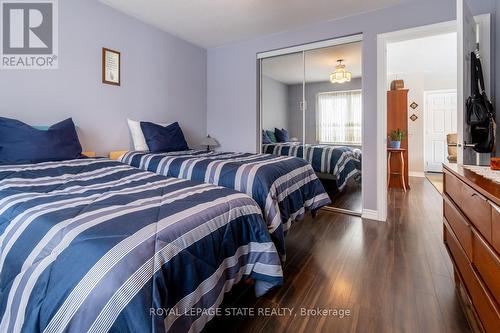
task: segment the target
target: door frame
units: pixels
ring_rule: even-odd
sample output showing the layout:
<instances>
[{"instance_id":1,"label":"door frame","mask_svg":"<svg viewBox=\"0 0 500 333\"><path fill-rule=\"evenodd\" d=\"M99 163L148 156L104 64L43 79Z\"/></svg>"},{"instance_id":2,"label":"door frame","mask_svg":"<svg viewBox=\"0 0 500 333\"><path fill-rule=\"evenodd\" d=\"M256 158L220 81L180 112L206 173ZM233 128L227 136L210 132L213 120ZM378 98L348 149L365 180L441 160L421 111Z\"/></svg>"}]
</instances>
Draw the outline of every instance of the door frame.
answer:
<instances>
[{"instance_id":1,"label":"door frame","mask_svg":"<svg viewBox=\"0 0 500 333\"><path fill-rule=\"evenodd\" d=\"M387 220L387 165L386 154L387 140L386 136L387 130L387 106L386 93L388 85L387 74L387 44L412 39L432 36L452 32L457 32L457 20L443 22L390 32L377 35L377 115L377 131L378 135L377 142L377 206L376 219L382 221ZM491 43L490 39L491 29L491 14L482 14L474 17L481 27L486 27L486 29L481 29L480 36L480 40L490 42L483 43L481 54L486 54L487 59L486 64L483 69L491 68L490 60L491 56ZM491 72L485 72L485 79L488 92L490 88ZM457 79L457 97L460 98L460 92ZM458 113L461 110L457 108ZM460 113L456 116L460 117Z\"/></svg>"},{"instance_id":2,"label":"door frame","mask_svg":"<svg viewBox=\"0 0 500 333\"><path fill-rule=\"evenodd\" d=\"M266 51L257 53L257 59L271 58L277 56L290 54L325 48L333 46L346 44L350 43L359 42L363 40L363 33L358 33L360 34L355 34L331 39L308 43L289 47L282 48L274 50Z\"/></svg>"},{"instance_id":3,"label":"door frame","mask_svg":"<svg viewBox=\"0 0 500 333\"><path fill-rule=\"evenodd\" d=\"M426 170L427 152L428 148L427 147L427 136L426 129L428 124L427 122L429 118L429 112L427 106L428 99L428 95L432 94L443 93L443 94L450 93L456 93L457 95L457 104L458 102L458 94L457 89L441 89L437 90L428 90L424 91L424 119L423 144L424 166L423 164L424 173L429 171ZM456 111L458 115L458 107Z\"/></svg>"},{"instance_id":4,"label":"door frame","mask_svg":"<svg viewBox=\"0 0 500 333\"><path fill-rule=\"evenodd\" d=\"M373 213L373 219L386 222L388 205L387 174L387 99L386 97L388 84L387 65L387 45L391 43L420 38L433 36L457 31L456 24L456 20L444 22L380 34L377 35L377 139L377 211Z\"/></svg>"}]
</instances>

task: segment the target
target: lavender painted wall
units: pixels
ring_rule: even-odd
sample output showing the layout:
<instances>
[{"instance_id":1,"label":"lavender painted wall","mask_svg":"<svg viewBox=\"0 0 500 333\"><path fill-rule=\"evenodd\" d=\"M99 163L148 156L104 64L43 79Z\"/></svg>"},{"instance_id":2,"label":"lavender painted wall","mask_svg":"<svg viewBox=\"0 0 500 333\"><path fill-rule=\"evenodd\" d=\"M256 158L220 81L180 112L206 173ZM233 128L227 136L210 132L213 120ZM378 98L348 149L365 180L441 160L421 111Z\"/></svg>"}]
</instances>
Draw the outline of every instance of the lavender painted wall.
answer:
<instances>
[{"instance_id":1,"label":"lavender painted wall","mask_svg":"<svg viewBox=\"0 0 500 333\"><path fill-rule=\"evenodd\" d=\"M121 13L95 0L59 0L59 42L60 56L59 69L51 71L0 71L0 115L20 119L31 124L50 124L68 117L73 117L79 128L79 133L84 149L94 150L103 155L111 150L129 149L130 140L125 118L142 119L166 122L179 121L191 145L196 147L202 137L206 135L206 51L200 48ZM122 87L101 84L101 47L108 47L122 52Z\"/></svg>"},{"instance_id":2,"label":"lavender painted wall","mask_svg":"<svg viewBox=\"0 0 500 333\"><path fill-rule=\"evenodd\" d=\"M270 130L274 130L274 128L288 128L288 89L287 85L271 78L267 76L263 76L262 81L262 117L263 129Z\"/></svg>"},{"instance_id":3,"label":"lavender painted wall","mask_svg":"<svg viewBox=\"0 0 500 333\"><path fill-rule=\"evenodd\" d=\"M403 0L401 4L384 9L346 18L314 24L296 30L273 34L208 50L207 119L207 131L220 141L224 150L249 151L257 151L257 69L256 54L265 51L353 34L363 33L363 95L364 113L363 117L364 155L365 166L363 175L364 209L377 210L376 175L376 150L377 134L376 128L377 118L376 108L377 102L377 55L377 34L456 19L456 0ZM469 2L475 15L490 12L495 13L497 4L494 0L475 0ZM500 74L497 70L493 79L500 80ZM497 84L496 91L500 97L499 88ZM493 17L493 23L499 19ZM497 33L493 38L499 38Z\"/></svg>"}]
</instances>

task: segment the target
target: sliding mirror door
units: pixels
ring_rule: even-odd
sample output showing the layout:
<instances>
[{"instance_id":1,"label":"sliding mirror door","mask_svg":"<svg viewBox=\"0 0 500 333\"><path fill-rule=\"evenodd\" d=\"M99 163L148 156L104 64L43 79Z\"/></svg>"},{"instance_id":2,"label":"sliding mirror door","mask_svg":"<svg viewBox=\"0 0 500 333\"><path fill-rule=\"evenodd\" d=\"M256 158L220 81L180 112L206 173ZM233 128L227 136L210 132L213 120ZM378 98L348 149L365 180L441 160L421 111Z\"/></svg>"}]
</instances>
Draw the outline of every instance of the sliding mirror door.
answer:
<instances>
[{"instance_id":1,"label":"sliding mirror door","mask_svg":"<svg viewBox=\"0 0 500 333\"><path fill-rule=\"evenodd\" d=\"M260 64L261 72L261 120L262 152L277 155L290 155L299 157L303 157L303 150L304 130L303 113L300 107L303 101L303 91L304 71L303 52L300 52L262 59Z\"/></svg>"},{"instance_id":2,"label":"sliding mirror door","mask_svg":"<svg viewBox=\"0 0 500 333\"><path fill-rule=\"evenodd\" d=\"M302 158L309 162L332 199L329 209L361 216L362 208L361 169L362 151L362 101L361 36L352 36L341 39L345 43L339 44L340 40L320 42L318 46L304 45L302 51L294 53L272 51L272 56L260 55L260 110L261 127L260 131L263 153L285 156L294 156ZM293 47L294 51L302 47Z\"/></svg>"},{"instance_id":3,"label":"sliding mirror door","mask_svg":"<svg viewBox=\"0 0 500 333\"><path fill-rule=\"evenodd\" d=\"M362 209L361 169L362 141L362 91L361 42L356 42L311 50L305 52L305 117L304 149L306 158L317 164L316 171L332 200L331 207L360 214Z\"/></svg>"}]
</instances>

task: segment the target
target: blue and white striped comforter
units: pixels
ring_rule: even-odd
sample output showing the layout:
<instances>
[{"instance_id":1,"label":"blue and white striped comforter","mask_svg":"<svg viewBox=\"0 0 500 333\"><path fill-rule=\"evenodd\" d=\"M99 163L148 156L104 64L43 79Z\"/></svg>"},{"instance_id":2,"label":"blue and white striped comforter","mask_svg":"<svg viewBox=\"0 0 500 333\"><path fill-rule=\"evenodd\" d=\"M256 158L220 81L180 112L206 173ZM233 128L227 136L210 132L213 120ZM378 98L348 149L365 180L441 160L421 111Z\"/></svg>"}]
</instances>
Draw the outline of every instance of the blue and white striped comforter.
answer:
<instances>
[{"instance_id":1,"label":"blue and white striped comforter","mask_svg":"<svg viewBox=\"0 0 500 333\"><path fill-rule=\"evenodd\" d=\"M284 237L292 222L303 218L307 210L316 210L330 203L330 199L310 165L303 160L293 157L281 157L265 154L210 152L193 150L189 151L156 154L140 152L128 152L121 158L122 162L141 169L155 172L163 175L205 182L230 188L250 195L260 206L278 250L284 259L285 247Z\"/></svg>"},{"instance_id":2,"label":"blue and white striped comforter","mask_svg":"<svg viewBox=\"0 0 500 333\"><path fill-rule=\"evenodd\" d=\"M20 166L0 166L0 332L189 332L200 332L214 312L200 310L214 308L221 303L224 293L242 279L251 278L256 281L256 291L259 295L282 282L282 270L279 257L256 203L246 195L221 187L174 178L168 178L105 159L88 159Z\"/></svg>"},{"instance_id":3,"label":"blue and white striped comforter","mask_svg":"<svg viewBox=\"0 0 500 333\"><path fill-rule=\"evenodd\" d=\"M315 172L328 174L333 176L336 180L338 189L342 191L349 179L353 177L360 178L361 174L361 150L343 146L323 145L316 145L297 143L273 143L273 144L263 144L263 153L272 154L278 156L293 156L302 158L311 164Z\"/></svg>"}]
</instances>

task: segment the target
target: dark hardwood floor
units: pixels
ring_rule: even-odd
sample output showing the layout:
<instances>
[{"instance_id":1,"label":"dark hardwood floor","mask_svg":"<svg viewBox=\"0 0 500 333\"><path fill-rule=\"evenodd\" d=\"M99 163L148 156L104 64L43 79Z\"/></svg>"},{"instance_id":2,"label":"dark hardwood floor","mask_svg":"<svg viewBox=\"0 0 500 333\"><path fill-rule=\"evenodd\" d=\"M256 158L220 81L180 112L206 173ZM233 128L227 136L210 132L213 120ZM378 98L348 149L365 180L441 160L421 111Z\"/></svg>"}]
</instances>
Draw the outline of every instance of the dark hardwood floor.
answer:
<instances>
[{"instance_id":1,"label":"dark hardwood floor","mask_svg":"<svg viewBox=\"0 0 500 333\"><path fill-rule=\"evenodd\" d=\"M342 192L338 192L334 183L334 181L330 180L321 179L324 186L329 195L332 202L330 205L332 207L344 209L349 210L356 212L362 212L362 190L361 183L354 180L355 179L350 179L345 187Z\"/></svg>"},{"instance_id":2,"label":"dark hardwood floor","mask_svg":"<svg viewBox=\"0 0 500 333\"><path fill-rule=\"evenodd\" d=\"M363 221L359 218L328 212L320 212L316 220L309 219L295 224L287 237L287 261L284 269L285 285L258 299L254 297L252 288L241 285L231 293L224 303L224 307L275 308L293 308L291 315L277 316L246 316L218 317L207 326L205 332L426 332L470 332L469 327L458 301L455 291L451 264L442 241L442 202L439 194L430 182L423 178L411 179L412 188L407 194L394 190L389 193L389 218L387 223L372 221ZM349 309L351 313L343 318L331 316L301 316L301 308Z\"/></svg>"}]
</instances>

